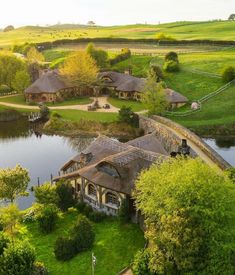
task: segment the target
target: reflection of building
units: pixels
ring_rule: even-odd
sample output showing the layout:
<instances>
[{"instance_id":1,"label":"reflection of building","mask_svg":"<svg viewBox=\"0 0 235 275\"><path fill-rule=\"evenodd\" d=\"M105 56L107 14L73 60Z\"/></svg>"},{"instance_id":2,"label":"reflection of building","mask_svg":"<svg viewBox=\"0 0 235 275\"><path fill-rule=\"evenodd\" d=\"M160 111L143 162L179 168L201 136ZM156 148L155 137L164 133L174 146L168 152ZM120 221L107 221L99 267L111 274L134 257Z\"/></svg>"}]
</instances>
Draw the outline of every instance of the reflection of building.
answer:
<instances>
[{"instance_id":1,"label":"reflection of building","mask_svg":"<svg viewBox=\"0 0 235 275\"><path fill-rule=\"evenodd\" d=\"M75 188L75 194L77 198L83 200L92 206L96 210L105 212L111 215L116 215L119 207L124 199L129 200L130 212L135 215L135 212L132 197L132 192L138 175L143 169L147 169L154 162L161 162L167 158L167 153L154 134L150 134L125 143L122 143L116 140L103 136L98 137L88 148L66 163L61 169L61 176L54 179L56 181L63 179L69 180Z\"/></svg>"},{"instance_id":2,"label":"reflection of building","mask_svg":"<svg viewBox=\"0 0 235 275\"><path fill-rule=\"evenodd\" d=\"M66 98L69 98L79 96L91 95L93 92L93 90L88 88L84 90L77 87L70 87L62 80L60 76L56 70L51 71L51 70L42 73L42 75L29 87L25 90L25 97L28 102L51 102L62 101Z\"/></svg>"},{"instance_id":3,"label":"reflection of building","mask_svg":"<svg viewBox=\"0 0 235 275\"><path fill-rule=\"evenodd\" d=\"M121 99L125 99L140 100L142 91L145 85L146 79L142 78L138 78L130 75L129 71L125 73L120 73L112 71L107 72L99 73L99 78L104 81L104 88L100 92L107 94L112 94L119 97ZM166 97L172 108L179 107L187 103L188 99L179 93L174 91L170 89L165 89Z\"/></svg>"}]
</instances>

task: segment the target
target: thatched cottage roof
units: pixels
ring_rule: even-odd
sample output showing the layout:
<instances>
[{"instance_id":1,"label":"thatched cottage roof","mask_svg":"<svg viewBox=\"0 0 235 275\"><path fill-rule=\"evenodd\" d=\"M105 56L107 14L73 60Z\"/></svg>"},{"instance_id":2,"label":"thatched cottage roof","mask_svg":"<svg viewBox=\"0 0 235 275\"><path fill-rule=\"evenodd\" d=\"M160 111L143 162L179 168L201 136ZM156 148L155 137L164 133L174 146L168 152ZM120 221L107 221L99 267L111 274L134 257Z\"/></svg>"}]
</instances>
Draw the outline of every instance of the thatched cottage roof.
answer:
<instances>
[{"instance_id":1,"label":"thatched cottage roof","mask_svg":"<svg viewBox=\"0 0 235 275\"><path fill-rule=\"evenodd\" d=\"M107 71L109 72L104 72L100 73L98 77L102 79L103 79L105 84L111 87L115 87L118 91L135 92L133 91L141 92L144 86L146 80L142 78L138 78L131 75L126 74L112 71Z\"/></svg>"},{"instance_id":2,"label":"thatched cottage roof","mask_svg":"<svg viewBox=\"0 0 235 275\"><path fill-rule=\"evenodd\" d=\"M49 71L45 72L41 75L39 79L38 79L29 87L25 90L25 93L30 94L51 93L55 93L62 89L66 88L67 86L61 79L57 71L53 70L54 71Z\"/></svg>"},{"instance_id":3,"label":"thatched cottage roof","mask_svg":"<svg viewBox=\"0 0 235 275\"><path fill-rule=\"evenodd\" d=\"M184 103L188 102L188 99L186 97L179 93L171 89L167 88L166 90L165 88L165 92L167 97L168 102L173 103Z\"/></svg>"},{"instance_id":4,"label":"thatched cottage roof","mask_svg":"<svg viewBox=\"0 0 235 275\"><path fill-rule=\"evenodd\" d=\"M142 92L147 79L135 77L134 76L123 73L116 72L112 71L107 71L109 72L103 72L99 74L99 78L104 80L104 84L108 87L115 87L117 91L124 92ZM184 96L177 92L171 89L167 88L165 91L167 98L168 102L172 104L175 103L184 103L188 102L188 99Z\"/></svg>"},{"instance_id":5,"label":"thatched cottage roof","mask_svg":"<svg viewBox=\"0 0 235 275\"><path fill-rule=\"evenodd\" d=\"M85 178L91 182L114 191L131 194L136 179L141 170L148 168L153 162L161 162L168 158L168 154L167 153L154 134L150 134L127 143L122 143L114 139L103 136L98 137L89 147L64 165L61 170L64 170L71 161L74 162L80 163L84 155L90 155L91 157L81 168L74 172L61 176L65 178L72 178L78 176ZM119 177L115 177L103 171L99 168L106 165L111 165L116 171Z\"/></svg>"}]
</instances>

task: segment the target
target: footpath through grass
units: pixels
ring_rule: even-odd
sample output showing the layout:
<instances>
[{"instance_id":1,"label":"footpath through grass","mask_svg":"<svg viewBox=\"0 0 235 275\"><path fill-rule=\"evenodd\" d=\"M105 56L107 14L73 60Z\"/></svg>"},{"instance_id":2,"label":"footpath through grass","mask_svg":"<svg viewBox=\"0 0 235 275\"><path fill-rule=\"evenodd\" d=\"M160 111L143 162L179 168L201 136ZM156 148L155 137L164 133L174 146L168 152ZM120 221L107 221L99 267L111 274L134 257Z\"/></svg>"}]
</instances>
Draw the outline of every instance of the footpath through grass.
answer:
<instances>
[{"instance_id":1,"label":"footpath through grass","mask_svg":"<svg viewBox=\"0 0 235 275\"><path fill-rule=\"evenodd\" d=\"M139 249L143 248L145 242L144 239L143 233L136 224L120 225L116 219L108 219L108 220L94 225L96 236L95 244L92 250L97 258L97 264L95 270L96 270L95 275L115 275L132 262L135 254ZM27 236L31 244L36 248L37 260L44 262L51 275L73 275L77 274L82 275L91 275L91 251L84 252L80 253L74 258L69 261L61 262L56 260L53 250L56 239L60 236L66 235L69 229L75 220L78 214L76 213L63 214L64 215L59 222L55 231L47 235L39 232L37 223L27 224Z\"/></svg>"}]
</instances>

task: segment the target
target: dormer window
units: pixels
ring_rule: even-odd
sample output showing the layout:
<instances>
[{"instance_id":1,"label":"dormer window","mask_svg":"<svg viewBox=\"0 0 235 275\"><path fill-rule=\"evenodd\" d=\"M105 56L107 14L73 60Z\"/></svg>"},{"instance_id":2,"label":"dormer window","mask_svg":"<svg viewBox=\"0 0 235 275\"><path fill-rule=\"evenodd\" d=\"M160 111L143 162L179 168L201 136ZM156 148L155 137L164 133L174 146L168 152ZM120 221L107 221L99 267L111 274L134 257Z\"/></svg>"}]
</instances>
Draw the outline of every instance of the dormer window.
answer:
<instances>
[{"instance_id":1,"label":"dormer window","mask_svg":"<svg viewBox=\"0 0 235 275\"><path fill-rule=\"evenodd\" d=\"M112 83L113 81L110 77L106 76L105 75L102 79L107 83Z\"/></svg>"},{"instance_id":2,"label":"dormer window","mask_svg":"<svg viewBox=\"0 0 235 275\"><path fill-rule=\"evenodd\" d=\"M118 172L114 166L108 163L102 163L97 167L98 171L99 171L103 172L111 176L116 178L120 177L119 173Z\"/></svg>"}]
</instances>

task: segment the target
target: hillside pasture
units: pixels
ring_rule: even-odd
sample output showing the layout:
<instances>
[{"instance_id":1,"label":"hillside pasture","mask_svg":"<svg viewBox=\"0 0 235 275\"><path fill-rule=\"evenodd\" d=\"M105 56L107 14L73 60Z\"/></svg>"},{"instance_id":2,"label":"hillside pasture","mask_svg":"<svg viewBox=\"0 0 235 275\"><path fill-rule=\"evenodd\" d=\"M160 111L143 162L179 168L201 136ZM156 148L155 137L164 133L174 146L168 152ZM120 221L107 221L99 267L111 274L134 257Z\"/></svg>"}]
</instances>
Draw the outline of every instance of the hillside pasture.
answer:
<instances>
[{"instance_id":1,"label":"hillside pasture","mask_svg":"<svg viewBox=\"0 0 235 275\"><path fill-rule=\"evenodd\" d=\"M235 35L234 33L235 21L206 21L204 22L179 22L155 25L142 24L106 27L97 26L93 27L77 25L58 25L46 27L32 26L22 27L9 32L0 32L0 47L8 47L14 44L22 44L26 42L32 43L49 42L66 39L91 38L117 38L140 39L145 39L147 38L154 39L157 33L163 33L169 36L169 35L178 40L193 40L197 39L216 40L235 40Z\"/></svg>"}]
</instances>

